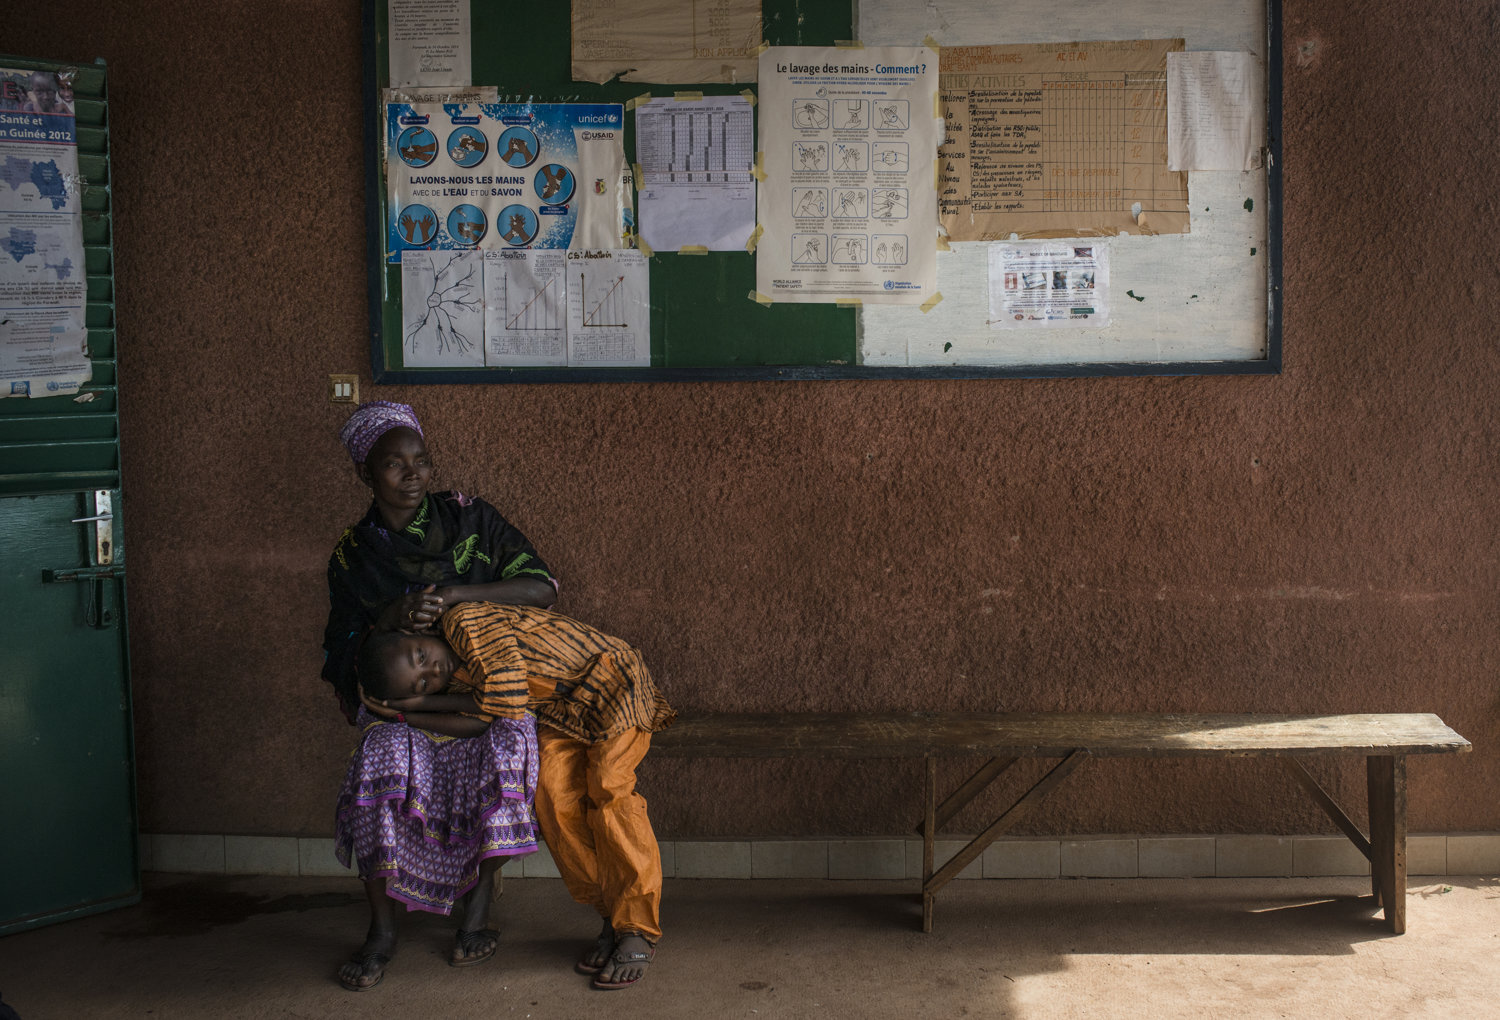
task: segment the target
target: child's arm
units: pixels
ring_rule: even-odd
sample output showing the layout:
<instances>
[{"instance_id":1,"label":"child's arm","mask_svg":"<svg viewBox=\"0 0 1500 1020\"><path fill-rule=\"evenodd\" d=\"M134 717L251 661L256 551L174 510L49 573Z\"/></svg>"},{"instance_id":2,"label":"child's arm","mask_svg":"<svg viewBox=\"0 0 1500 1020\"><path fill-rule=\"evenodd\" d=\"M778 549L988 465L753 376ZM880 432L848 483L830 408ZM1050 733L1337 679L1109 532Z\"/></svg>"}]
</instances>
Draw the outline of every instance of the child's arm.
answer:
<instances>
[{"instance_id":1,"label":"child's arm","mask_svg":"<svg viewBox=\"0 0 1500 1020\"><path fill-rule=\"evenodd\" d=\"M369 697L360 689L363 702L371 713L385 719L402 721L418 729L454 737L471 737L483 734L490 726L489 720L459 713L476 710L474 699L470 694L449 694L427 695L387 702Z\"/></svg>"}]
</instances>

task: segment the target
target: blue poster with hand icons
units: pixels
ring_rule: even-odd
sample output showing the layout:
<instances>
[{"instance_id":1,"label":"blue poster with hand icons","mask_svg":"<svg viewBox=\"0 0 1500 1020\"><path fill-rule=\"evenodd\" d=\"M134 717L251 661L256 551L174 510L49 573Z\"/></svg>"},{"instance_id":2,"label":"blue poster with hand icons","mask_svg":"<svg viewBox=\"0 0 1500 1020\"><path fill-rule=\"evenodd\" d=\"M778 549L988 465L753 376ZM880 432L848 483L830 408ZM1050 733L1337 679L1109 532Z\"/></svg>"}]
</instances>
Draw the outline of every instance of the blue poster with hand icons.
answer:
<instances>
[{"instance_id":1,"label":"blue poster with hand icons","mask_svg":"<svg viewBox=\"0 0 1500 1020\"><path fill-rule=\"evenodd\" d=\"M618 104L477 102L393 102L386 105L387 262L400 263L402 251L449 249L613 249L633 247L634 228L631 173L624 154L624 108Z\"/></svg>"}]
</instances>

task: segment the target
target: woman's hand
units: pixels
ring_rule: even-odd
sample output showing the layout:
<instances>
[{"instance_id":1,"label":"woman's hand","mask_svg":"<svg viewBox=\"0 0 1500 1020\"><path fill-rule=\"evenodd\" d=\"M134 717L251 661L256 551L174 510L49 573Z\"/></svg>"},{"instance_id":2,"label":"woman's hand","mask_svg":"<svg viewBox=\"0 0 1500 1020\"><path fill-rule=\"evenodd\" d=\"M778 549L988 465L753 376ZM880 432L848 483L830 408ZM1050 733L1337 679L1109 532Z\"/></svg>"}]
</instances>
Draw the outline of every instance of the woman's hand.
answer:
<instances>
[{"instance_id":1,"label":"woman's hand","mask_svg":"<svg viewBox=\"0 0 1500 1020\"><path fill-rule=\"evenodd\" d=\"M389 603L381 612L378 622L381 630L428 631L447 609L446 598L431 584L421 591L406 593Z\"/></svg>"}]
</instances>

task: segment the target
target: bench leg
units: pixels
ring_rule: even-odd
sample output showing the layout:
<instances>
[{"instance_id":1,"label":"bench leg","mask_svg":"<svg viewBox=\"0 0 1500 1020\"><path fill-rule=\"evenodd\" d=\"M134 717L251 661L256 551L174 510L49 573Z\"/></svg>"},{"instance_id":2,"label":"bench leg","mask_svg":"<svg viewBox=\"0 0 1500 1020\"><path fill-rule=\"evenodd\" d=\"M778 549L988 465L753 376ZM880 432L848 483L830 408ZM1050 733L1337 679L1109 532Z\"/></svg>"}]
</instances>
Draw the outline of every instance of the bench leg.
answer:
<instances>
[{"instance_id":1,"label":"bench leg","mask_svg":"<svg viewBox=\"0 0 1500 1020\"><path fill-rule=\"evenodd\" d=\"M926 760L925 789L925 814L923 828L922 900L923 906L922 931L929 934L932 930L934 894L928 887L934 869L935 853L937 783L937 760L929 756Z\"/></svg>"},{"instance_id":2,"label":"bench leg","mask_svg":"<svg viewBox=\"0 0 1500 1020\"><path fill-rule=\"evenodd\" d=\"M1367 757L1367 782L1370 825L1372 891L1378 904L1383 907L1386 921L1395 935L1405 932L1407 871L1406 826L1406 765L1404 756L1372 756Z\"/></svg>"}]
</instances>

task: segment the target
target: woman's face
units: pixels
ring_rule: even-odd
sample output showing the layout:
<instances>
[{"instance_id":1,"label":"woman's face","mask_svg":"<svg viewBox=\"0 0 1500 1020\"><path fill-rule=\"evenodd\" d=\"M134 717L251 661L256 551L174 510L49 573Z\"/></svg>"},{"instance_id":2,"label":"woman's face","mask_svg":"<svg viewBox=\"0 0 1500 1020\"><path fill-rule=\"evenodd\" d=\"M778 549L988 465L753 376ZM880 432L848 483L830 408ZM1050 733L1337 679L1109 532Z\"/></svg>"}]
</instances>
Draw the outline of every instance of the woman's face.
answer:
<instances>
[{"instance_id":1,"label":"woman's face","mask_svg":"<svg viewBox=\"0 0 1500 1020\"><path fill-rule=\"evenodd\" d=\"M372 490L377 505L389 523L403 517L407 523L421 505L431 479L432 469L423 438L411 428L399 427L388 430L377 440L359 469L360 477Z\"/></svg>"}]
</instances>

